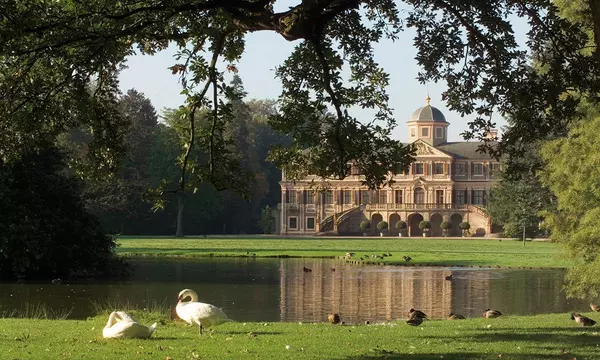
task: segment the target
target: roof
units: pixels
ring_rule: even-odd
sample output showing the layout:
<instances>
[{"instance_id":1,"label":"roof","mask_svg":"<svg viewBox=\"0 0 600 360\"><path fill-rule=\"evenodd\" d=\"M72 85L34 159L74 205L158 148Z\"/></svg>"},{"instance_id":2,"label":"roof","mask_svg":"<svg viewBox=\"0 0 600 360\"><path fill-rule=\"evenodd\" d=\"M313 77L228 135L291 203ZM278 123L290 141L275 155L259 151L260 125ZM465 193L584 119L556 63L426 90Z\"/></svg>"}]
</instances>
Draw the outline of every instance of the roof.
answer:
<instances>
[{"instance_id":1,"label":"roof","mask_svg":"<svg viewBox=\"0 0 600 360\"><path fill-rule=\"evenodd\" d=\"M434 147L447 153L455 158L472 159L481 159L490 160L491 158L489 154L477 151L480 145L484 144L480 142L447 142Z\"/></svg>"},{"instance_id":2,"label":"roof","mask_svg":"<svg viewBox=\"0 0 600 360\"><path fill-rule=\"evenodd\" d=\"M438 109L430 105L427 105L417 109L414 113L413 113L409 122L440 122L447 123L446 119L442 112Z\"/></svg>"}]
</instances>

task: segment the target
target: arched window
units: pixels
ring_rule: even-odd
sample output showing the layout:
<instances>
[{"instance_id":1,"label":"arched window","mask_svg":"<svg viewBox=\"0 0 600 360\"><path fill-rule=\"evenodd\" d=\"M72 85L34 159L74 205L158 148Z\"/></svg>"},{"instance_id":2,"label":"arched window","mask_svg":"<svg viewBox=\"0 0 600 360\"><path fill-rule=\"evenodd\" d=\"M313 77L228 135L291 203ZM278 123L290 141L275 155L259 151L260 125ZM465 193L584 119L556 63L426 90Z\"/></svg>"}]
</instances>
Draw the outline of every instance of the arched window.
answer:
<instances>
[{"instance_id":1,"label":"arched window","mask_svg":"<svg viewBox=\"0 0 600 360\"><path fill-rule=\"evenodd\" d=\"M421 188L415 188L414 191L414 203L417 204L421 204L425 203L425 191Z\"/></svg>"}]
</instances>

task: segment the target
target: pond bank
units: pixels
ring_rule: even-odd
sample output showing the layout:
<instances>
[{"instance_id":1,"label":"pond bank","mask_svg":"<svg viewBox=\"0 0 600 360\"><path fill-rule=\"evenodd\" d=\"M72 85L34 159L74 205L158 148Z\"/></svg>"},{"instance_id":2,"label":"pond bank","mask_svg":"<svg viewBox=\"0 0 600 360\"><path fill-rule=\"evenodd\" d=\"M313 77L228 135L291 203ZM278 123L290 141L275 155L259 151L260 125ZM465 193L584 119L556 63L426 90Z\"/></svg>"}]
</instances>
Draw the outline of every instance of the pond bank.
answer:
<instances>
[{"instance_id":1,"label":"pond bank","mask_svg":"<svg viewBox=\"0 0 600 360\"><path fill-rule=\"evenodd\" d=\"M530 360L545 359L596 359L600 338L597 328L581 328L571 321L568 314L528 316L503 316L497 319L437 320L426 321L419 327L408 326L404 321L365 325L339 325L299 323L228 323L217 327L212 335L199 336L197 328L168 320L167 316L133 312L144 325L158 320L160 325L150 340L119 340L103 339L101 335L107 316L100 316L81 321L61 320L0 319L0 350L7 359L53 359L58 358L113 359L255 359L394 359L423 360L428 359L465 360L488 359ZM597 312L586 316L600 320Z\"/></svg>"},{"instance_id":2,"label":"pond bank","mask_svg":"<svg viewBox=\"0 0 600 360\"><path fill-rule=\"evenodd\" d=\"M286 258L342 258L348 251L356 254L350 261L388 265L471 267L543 268L567 268L572 263L562 256L562 250L557 244L549 242L527 242L524 247L522 242L513 240L482 239L476 240L417 238L309 238L305 237L297 238L251 237L190 237L182 238L121 236L117 241L120 246L116 249L120 255L131 257L137 256L152 257L249 257L266 258L273 257ZM412 260L407 264L403 256L409 256ZM381 256L385 253L392 256Z\"/></svg>"}]
</instances>

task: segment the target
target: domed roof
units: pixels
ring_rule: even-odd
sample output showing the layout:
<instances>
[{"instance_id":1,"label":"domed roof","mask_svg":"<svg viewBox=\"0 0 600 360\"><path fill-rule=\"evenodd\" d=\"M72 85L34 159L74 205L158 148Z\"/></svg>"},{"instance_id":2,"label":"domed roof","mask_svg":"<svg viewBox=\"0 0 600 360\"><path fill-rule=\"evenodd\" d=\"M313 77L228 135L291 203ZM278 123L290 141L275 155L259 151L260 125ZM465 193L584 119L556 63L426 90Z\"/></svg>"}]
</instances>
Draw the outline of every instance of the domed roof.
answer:
<instances>
[{"instance_id":1,"label":"domed roof","mask_svg":"<svg viewBox=\"0 0 600 360\"><path fill-rule=\"evenodd\" d=\"M430 105L429 103L431 99L428 96L426 100L427 101L427 105L423 107L418 108L412 115L409 122L447 122L442 112L438 109Z\"/></svg>"}]
</instances>

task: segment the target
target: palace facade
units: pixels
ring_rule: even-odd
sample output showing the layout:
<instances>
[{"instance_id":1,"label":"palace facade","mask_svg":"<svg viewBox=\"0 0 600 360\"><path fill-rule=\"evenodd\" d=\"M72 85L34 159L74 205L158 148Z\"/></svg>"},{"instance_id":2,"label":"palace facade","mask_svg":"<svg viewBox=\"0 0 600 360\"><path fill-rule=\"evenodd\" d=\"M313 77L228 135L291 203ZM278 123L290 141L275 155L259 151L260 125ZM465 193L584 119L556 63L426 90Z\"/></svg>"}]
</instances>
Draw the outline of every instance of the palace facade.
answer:
<instances>
[{"instance_id":1,"label":"palace facade","mask_svg":"<svg viewBox=\"0 0 600 360\"><path fill-rule=\"evenodd\" d=\"M408 222L408 236L423 236L422 230L418 226L421 221L428 220L431 224L430 236L442 236L441 223L445 220L450 222L449 236L461 236L460 223L466 220L471 226L470 233L476 236L485 236L491 233L492 222L486 210L490 190L500 164L486 154L477 151L479 142L447 142L447 129L449 125L441 111L431 105L428 97L427 104L415 111L407 122L410 142L416 146L416 161L411 164L408 174L395 174L393 184L378 190L370 190L361 183L363 176L351 165L349 176L342 180L329 180L327 190L317 192L311 184L319 179L312 176L302 180L288 181L283 174L281 183L282 195L276 216L277 232L283 235L309 235L323 233L346 235L363 235L359 224L366 219L371 220L371 236L380 233L375 226L384 219L390 226L389 235L399 235L399 230L394 226L400 219ZM488 136L497 137L493 129Z\"/></svg>"}]
</instances>

